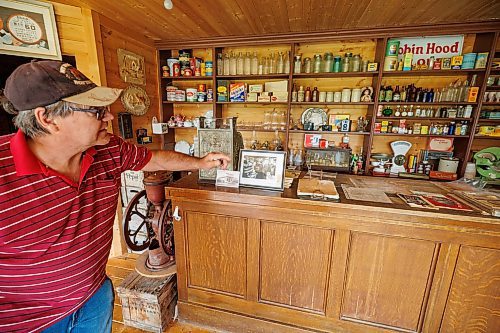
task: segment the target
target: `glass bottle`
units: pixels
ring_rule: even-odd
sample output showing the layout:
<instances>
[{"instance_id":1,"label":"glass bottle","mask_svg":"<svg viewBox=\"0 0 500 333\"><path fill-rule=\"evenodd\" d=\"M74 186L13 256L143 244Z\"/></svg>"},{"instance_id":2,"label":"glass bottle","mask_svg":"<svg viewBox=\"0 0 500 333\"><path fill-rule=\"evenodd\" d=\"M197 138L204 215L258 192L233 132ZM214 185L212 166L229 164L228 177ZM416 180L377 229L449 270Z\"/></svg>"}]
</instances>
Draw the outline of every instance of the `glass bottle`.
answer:
<instances>
[{"instance_id":1,"label":"glass bottle","mask_svg":"<svg viewBox=\"0 0 500 333\"><path fill-rule=\"evenodd\" d=\"M264 114L264 122L263 126L264 130L267 130L271 129L271 125L272 119L271 111L267 110L266 110Z\"/></svg>"},{"instance_id":2,"label":"glass bottle","mask_svg":"<svg viewBox=\"0 0 500 333\"><path fill-rule=\"evenodd\" d=\"M314 61L313 72L315 73L319 73L321 72L322 62L322 56L319 54L315 54L314 57Z\"/></svg>"},{"instance_id":3,"label":"glass bottle","mask_svg":"<svg viewBox=\"0 0 500 333\"><path fill-rule=\"evenodd\" d=\"M242 53L243 52L239 52L237 59L237 65L236 74L239 75L243 75L244 71L244 57Z\"/></svg>"},{"instance_id":4,"label":"glass bottle","mask_svg":"<svg viewBox=\"0 0 500 333\"><path fill-rule=\"evenodd\" d=\"M392 102L393 100L393 93L392 86L388 86L390 87L386 88L385 93L385 102Z\"/></svg>"},{"instance_id":5,"label":"glass bottle","mask_svg":"<svg viewBox=\"0 0 500 333\"><path fill-rule=\"evenodd\" d=\"M319 92L317 88L318 87L314 87L313 91L312 92L312 102L319 102Z\"/></svg>"},{"instance_id":6,"label":"glass bottle","mask_svg":"<svg viewBox=\"0 0 500 333\"><path fill-rule=\"evenodd\" d=\"M258 73L259 62L258 60L257 53L255 50L251 59L251 65L250 74L253 75L257 75Z\"/></svg>"},{"instance_id":7,"label":"glass bottle","mask_svg":"<svg viewBox=\"0 0 500 333\"><path fill-rule=\"evenodd\" d=\"M305 102L311 102L311 92L310 87L307 87L305 93Z\"/></svg>"},{"instance_id":8,"label":"glass bottle","mask_svg":"<svg viewBox=\"0 0 500 333\"><path fill-rule=\"evenodd\" d=\"M297 55L295 55L294 60L294 73L301 73L302 67L301 58L301 54Z\"/></svg>"},{"instance_id":9,"label":"glass bottle","mask_svg":"<svg viewBox=\"0 0 500 333\"><path fill-rule=\"evenodd\" d=\"M250 75L251 73L251 60L250 53L248 52L246 52L246 54L244 58L244 62L243 73L245 75Z\"/></svg>"},{"instance_id":10,"label":"glass bottle","mask_svg":"<svg viewBox=\"0 0 500 333\"><path fill-rule=\"evenodd\" d=\"M225 75L230 75L230 58L228 54L226 53L224 54L223 65L224 70L223 73Z\"/></svg>"},{"instance_id":11,"label":"glass bottle","mask_svg":"<svg viewBox=\"0 0 500 333\"><path fill-rule=\"evenodd\" d=\"M276 109L273 109L272 115L271 118L271 128L272 130L276 130L278 129L280 125L280 121L278 111L277 113Z\"/></svg>"},{"instance_id":12,"label":"glass bottle","mask_svg":"<svg viewBox=\"0 0 500 333\"><path fill-rule=\"evenodd\" d=\"M276 73L279 74L283 74L284 72L284 60L283 53L281 52L279 52L278 55L276 67Z\"/></svg>"},{"instance_id":13,"label":"glass bottle","mask_svg":"<svg viewBox=\"0 0 500 333\"><path fill-rule=\"evenodd\" d=\"M284 64L284 72L285 74L289 74L290 72L290 51L288 51L285 53Z\"/></svg>"},{"instance_id":14,"label":"glass bottle","mask_svg":"<svg viewBox=\"0 0 500 333\"><path fill-rule=\"evenodd\" d=\"M297 102L298 98L298 93L295 82L293 85L291 96L291 102Z\"/></svg>"},{"instance_id":15,"label":"glass bottle","mask_svg":"<svg viewBox=\"0 0 500 333\"><path fill-rule=\"evenodd\" d=\"M396 86L396 89L393 94L392 98L394 102L396 102L400 101L401 96L399 88L399 86Z\"/></svg>"},{"instance_id":16,"label":"glass bottle","mask_svg":"<svg viewBox=\"0 0 500 333\"><path fill-rule=\"evenodd\" d=\"M261 60L259 61L258 62L258 69L257 74L259 75L263 75L264 73L265 62L265 58L263 57L259 59Z\"/></svg>"},{"instance_id":17,"label":"glass bottle","mask_svg":"<svg viewBox=\"0 0 500 333\"><path fill-rule=\"evenodd\" d=\"M279 133L276 129L275 133L275 137L273 141L274 150L277 151L282 151L283 149L282 143L281 139L279 135Z\"/></svg>"},{"instance_id":18,"label":"glass bottle","mask_svg":"<svg viewBox=\"0 0 500 333\"><path fill-rule=\"evenodd\" d=\"M224 73L224 62L222 57L222 53L218 53L217 58L217 75L223 75Z\"/></svg>"},{"instance_id":19,"label":"glass bottle","mask_svg":"<svg viewBox=\"0 0 500 333\"><path fill-rule=\"evenodd\" d=\"M304 102L305 100L305 93L303 85L302 87L301 85L297 94L297 101L300 102Z\"/></svg>"},{"instance_id":20,"label":"glass bottle","mask_svg":"<svg viewBox=\"0 0 500 333\"><path fill-rule=\"evenodd\" d=\"M270 61L269 57L264 57L262 61L263 61L263 74L265 75L270 74Z\"/></svg>"},{"instance_id":21,"label":"glass bottle","mask_svg":"<svg viewBox=\"0 0 500 333\"><path fill-rule=\"evenodd\" d=\"M276 63L274 53L271 53L271 56L269 58L269 70L268 74L275 74L276 72Z\"/></svg>"},{"instance_id":22,"label":"glass bottle","mask_svg":"<svg viewBox=\"0 0 500 333\"><path fill-rule=\"evenodd\" d=\"M280 129L285 131L287 122L286 115L285 111L281 111L279 115L280 125Z\"/></svg>"},{"instance_id":23,"label":"glass bottle","mask_svg":"<svg viewBox=\"0 0 500 333\"><path fill-rule=\"evenodd\" d=\"M333 72L340 72L341 68L341 57L339 56L335 56L333 59Z\"/></svg>"},{"instance_id":24,"label":"glass bottle","mask_svg":"<svg viewBox=\"0 0 500 333\"><path fill-rule=\"evenodd\" d=\"M231 52L230 59L230 69L229 74L232 75L236 75L237 73L237 61L236 57L233 52Z\"/></svg>"},{"instance_id":25,"label":"glass bottle","mask_svg":"<svg viewBox=\"0 0 500 333\"><path fill-rule=\"evenodd\" d=\"M302 72L307 73L311 73L312 70L311 65L311 58L307 57L305 58L304 59L304 64L303 69L304 71Z\"/></svg>"}]
</instances>

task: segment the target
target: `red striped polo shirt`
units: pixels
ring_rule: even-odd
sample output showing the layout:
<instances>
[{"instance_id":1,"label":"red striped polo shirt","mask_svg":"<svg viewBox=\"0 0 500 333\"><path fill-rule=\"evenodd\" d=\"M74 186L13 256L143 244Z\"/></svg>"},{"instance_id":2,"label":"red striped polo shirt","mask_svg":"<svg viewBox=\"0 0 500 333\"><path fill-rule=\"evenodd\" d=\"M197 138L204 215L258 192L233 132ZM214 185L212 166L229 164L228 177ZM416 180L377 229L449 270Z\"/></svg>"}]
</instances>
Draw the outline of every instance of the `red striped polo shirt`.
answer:
<instances>
[{"instance_id":1,"label":"red striped polo shirt","mask_svg":"<svg viewBox=\"0 0 500 333\"><path fill-rule=\"evenodd\" d=\"M118 137L112 136L109 144L88 149L84 154L79 184L46 167L35 157L28 147L24 134L20 131L13 135L0 137L0 332L38 332L78 309L102 284L105 278L105 268L112 241L112 230L117 204L121 173L126 170L141 170L149 161L152 155L147 149L129 144Z\"/></svg>"}]
</instances>

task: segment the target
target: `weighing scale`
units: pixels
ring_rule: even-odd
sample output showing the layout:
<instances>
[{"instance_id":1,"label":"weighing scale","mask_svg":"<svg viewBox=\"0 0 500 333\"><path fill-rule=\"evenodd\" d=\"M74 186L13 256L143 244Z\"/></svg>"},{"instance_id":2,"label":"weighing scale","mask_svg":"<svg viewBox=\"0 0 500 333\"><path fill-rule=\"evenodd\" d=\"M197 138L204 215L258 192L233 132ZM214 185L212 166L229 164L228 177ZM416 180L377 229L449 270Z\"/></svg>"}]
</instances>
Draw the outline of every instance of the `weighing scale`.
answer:
<instances>
[{"instance_id":1,"label":"weighing scale","mask_svg":"<svg viewBox=\"0 0 500 333\"><path fill-rule=\"evenodd\" d=\"M385 176L385 172L386 172L385 166L392 158L392 156L388 154L379 153L375 153L370 155L370 157L376 161L371 161L371 165L375 167L372 170L373 177L374 176Z\"/></svg>"},{"instance_id":2,"label":"weighing scale","mask_svg":"<svg viewBox=\"0 0 500 333\"><path fill-rule=\"evenodd\" d=\"M406 160L406 155L410 149L412 145L410 142L404 141L395 141L390 143L391 148L393 151L392 165L390 169L390 174L398 174L401 172L406 172L405 164Z\"/></svg>"}]
</instances>

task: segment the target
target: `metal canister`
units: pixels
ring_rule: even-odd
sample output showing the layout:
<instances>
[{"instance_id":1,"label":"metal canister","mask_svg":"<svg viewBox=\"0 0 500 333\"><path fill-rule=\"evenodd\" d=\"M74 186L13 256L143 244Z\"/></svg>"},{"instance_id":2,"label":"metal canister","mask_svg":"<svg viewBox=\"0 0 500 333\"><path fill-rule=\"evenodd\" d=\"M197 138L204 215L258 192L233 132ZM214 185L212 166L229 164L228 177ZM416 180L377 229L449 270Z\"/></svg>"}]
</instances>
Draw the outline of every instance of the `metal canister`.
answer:
<instances>
[{"instance_id":1,"label":"metal canister","mask_svg":"<svg viewBox=\"0 0 500 333\"><path fill-rule=\"evenodd\" d=\"M197 91L200 92L205 92L206 90L206 84L198 84L198 86Z\"/></svg>"},{"instance_id":2,"label":"metal canister","mask_svg":"<svg viewBox=\"0 0 500 333\"><path fill-rule=\"evenodd\" d=\"M186 101L191 102L196 102L197 98L197 90L194 88L187 88L186 91Z\"/></svg>"},{"instance_id":3,"label":"metal canister","mask_svg":"<svg viewBox=\"0 0 500 333\"><path fill-rule=\"evenodd\" d=\"M211 88L210 87L207 91L207 101L213 101L213 89Z\"/></svg>"},{"instance_id":4,"label":"metal canister","mask_svg":"<svg viewBox=\"0 0 500 333\"><path fill-rule=\"evenodd\" d=\"M341 68L341 57L339 56L334 56L333 61L333 72L337 72L336 73L340 72Z\"/></svg>"},{"instance_id":5,"label":"metal canister","mask_svg":"<svg viewBox=\"0 0 500 333\"><path fill-rule=\"evenodd\" d=\"M180 75L180 64L178 63L173 63L173 76L175 77L179 77Z\"/></svg>"},{"instance_id":6,"label":"metal canister","mask_svg":"<svg viewBox=\"0 0 500 333\"><path fill-rule=\"evenodd\" d=\"M176 93L177 87L175 86L168 86L166 87L167 95L167 101L176 101Z\"/></svg>"},{"instance_id":7,"label":"metal canister","mask_svg":"<svg viewBox=\"0 0 500 333\"><path fill-rule=\"evenodd\" d=\"M177 89L175 95L176 93L175 101L179 102L183 102L185 101L186 93L184 90Z\"/></svg>"},{"instance_id":8,"label":"metal canister","mask_svg":"<svg viewBox=\"0 0 500 333\"><path fill-rule=\"evenodd\" d=\"M198 91L197 94L197 101L200 102L205 102L206 100L206 92Z\"/></svg>"},{"instance_id":9,"label":"metal canister","mask_svg":"<svg viewBox=\"0 0 500 333\"><path fill-rule=\"evenodd\" d=\"M213 65L212 61L206 61L205 63L205 67L206 73L205 71L205 76L212 76L213 74Z\"/></svg>"}]
</instances>

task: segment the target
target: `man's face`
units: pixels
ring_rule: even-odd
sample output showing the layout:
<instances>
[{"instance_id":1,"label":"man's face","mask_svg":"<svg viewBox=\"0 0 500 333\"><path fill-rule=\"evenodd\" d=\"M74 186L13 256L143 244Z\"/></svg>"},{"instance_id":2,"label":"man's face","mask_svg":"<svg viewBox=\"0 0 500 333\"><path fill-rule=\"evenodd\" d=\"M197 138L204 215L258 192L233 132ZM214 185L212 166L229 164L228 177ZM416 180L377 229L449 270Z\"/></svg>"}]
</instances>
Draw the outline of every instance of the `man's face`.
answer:
<instances>
[{"instance_id":1,"label":"man's face","mask_svg":"<svg viewBox=\"0 0 500 333\"><path fill-rule=\"evenodd\" d=\"M110 135L107 131L108 121L111 121L115 117L107 110L100 110L103 112L102 119L98 119L98 113L92 111L98 111L98 109L96 108L80 106L70 108L75 111L69 116L60 119L60 133L65 141L63 142L73 143L74 149L85 150L93 146L100 145L104 145L108 143L110 139Z\"/></svg>"}]
</instances>

